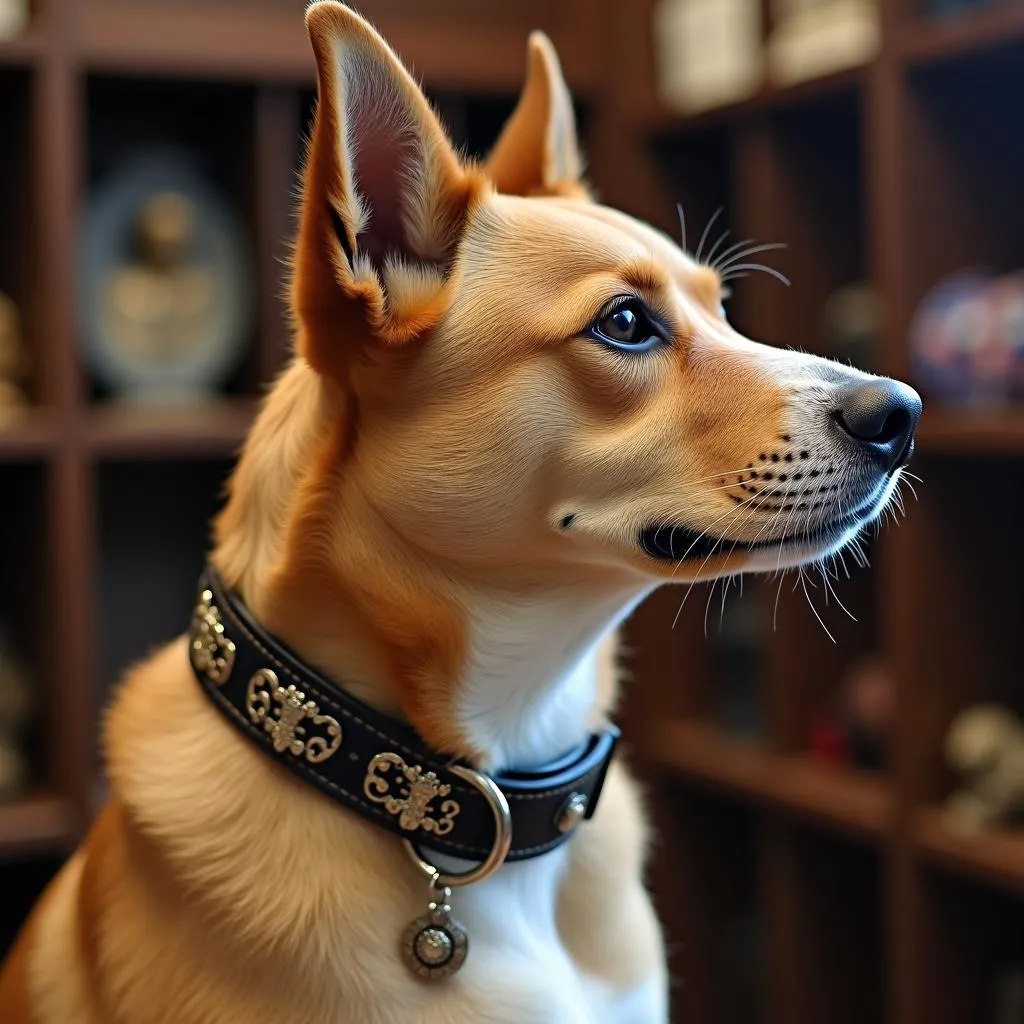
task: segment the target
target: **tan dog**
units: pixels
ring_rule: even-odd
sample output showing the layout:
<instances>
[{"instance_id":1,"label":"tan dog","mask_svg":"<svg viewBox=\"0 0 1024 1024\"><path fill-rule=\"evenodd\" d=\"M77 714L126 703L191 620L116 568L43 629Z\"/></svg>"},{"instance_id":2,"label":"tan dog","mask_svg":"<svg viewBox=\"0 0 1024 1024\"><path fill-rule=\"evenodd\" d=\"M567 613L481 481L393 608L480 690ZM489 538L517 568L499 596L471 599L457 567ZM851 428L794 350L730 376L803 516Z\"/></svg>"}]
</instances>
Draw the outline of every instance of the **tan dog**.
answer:
<instances>
[{"instance_id":1,"label":"tan dog","mask_svg":"<svg viewBox=\"0 0 1024 1024\"><path fill-rule=\"evenodd\" d=\"M615 692L604 638L660 582L795 565L835 551L886 505L911 446L920 404L911 390L803 355L766 349L739 336L721 315L719 278L654 230L591 201L583 184L569 97L549 42L532 38L528 81L517 110L485 166L460 162L414 81L372 29L343 5L324 1L308 8L307 22L318 65L320 100L305 176L292 291L298 353L266 401L233 477L212 560L266 628L359 697L409 721L432 746L488 770L543 762L574 746L608 710ZM481 1024L652 1024L667 1021L667 977L660 930L641 880L645 828L633 787L621 766L612 767L597 814L567 844L458 893L458 913L472 934L473 952L457 977L427 986L401 967L394 938L423 904L425 884L395 838L283 772L215 713L193 679L182 637L130 672L107 718L105 738L112 797L86 841L42 899L0 981L0 1018L7 1024Z\"/></svg>"}]
</instances>

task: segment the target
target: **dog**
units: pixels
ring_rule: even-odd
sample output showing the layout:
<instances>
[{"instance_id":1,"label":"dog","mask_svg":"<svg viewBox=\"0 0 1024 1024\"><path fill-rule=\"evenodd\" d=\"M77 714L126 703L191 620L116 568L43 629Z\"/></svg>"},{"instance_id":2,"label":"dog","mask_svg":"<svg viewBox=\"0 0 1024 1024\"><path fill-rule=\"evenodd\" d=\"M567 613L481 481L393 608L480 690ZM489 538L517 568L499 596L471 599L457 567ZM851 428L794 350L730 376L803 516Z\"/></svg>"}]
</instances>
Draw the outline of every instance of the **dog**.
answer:
<instances>
[{"instance_id":1,"label":"dog","mask_svg":"<svg viewBox=\"0 0 1024 1024\"><path fill-rule=\"evenodd\" d=\"M411 727L425 748L464 767L500 822L505 811L486 781L512 768L554 762L605 725L615 699L614 635L621 621L658 585L804 565L840 549L887 506L911 452L921 402L911 388L801 353L767 348L736 333L722 310L723 276L650 227L594 201L585 181L569 93L548 39L531 36L524 93L491 154L478 164L459 157L414 80L375 29L339 2L319 0L305 14L318 71L318 104L306 162L290 292L296 339L294 357L265 400L232 477L209 560L224 588L243 602L254 624L372 713ZM105 717L104 748L112 795L81 846L44 894L6 963L0 984L0 1017L8 1024L652 1024L668 1021L668 978L662 934L642 879L647 831L639 794L620 758L613 758L589 821L577 796L570 837L540 855L502 864L500 835L484 880L447 892L435 871L465 873L477 861L436 851L457 800L416 848L422 872L396 835L281 765L345 758L348 729L303 692L269 686L265 669L249 680L250 737L216 708L200 682L221 681L235 655L213 587L200 600L197 632L175 640L129 672ZM471 945L459 972L426 983L435 948L409 970L398 939L429 898L433 915L456 916ZM453 792L391 754L370 764L364 789L378 803L376 770L408 769L403 815L426 820L409 794Z\"/></svg>"}]
</instances>

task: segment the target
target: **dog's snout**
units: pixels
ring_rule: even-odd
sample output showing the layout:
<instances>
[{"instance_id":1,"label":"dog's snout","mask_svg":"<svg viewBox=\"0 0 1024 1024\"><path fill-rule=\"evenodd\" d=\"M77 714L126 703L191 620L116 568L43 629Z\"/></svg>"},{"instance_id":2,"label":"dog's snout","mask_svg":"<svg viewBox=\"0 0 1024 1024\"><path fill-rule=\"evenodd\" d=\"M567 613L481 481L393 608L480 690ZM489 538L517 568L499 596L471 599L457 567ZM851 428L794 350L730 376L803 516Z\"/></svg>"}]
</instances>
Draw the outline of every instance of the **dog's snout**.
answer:
<instances>
[{"instance_id":1,"label":"dog's snout","mask_svg":"<svg viewBox=\"0 0 1024 1024\"><path fill-rule=\"evenodd\" d=\"M908 462L913 450L914 434L920 418L922 406L917 392L903 383L889 379L875 379L848 387L840 393L838 407L832 416L840 428L888 472Z\"/></svg>"}]
</instances>

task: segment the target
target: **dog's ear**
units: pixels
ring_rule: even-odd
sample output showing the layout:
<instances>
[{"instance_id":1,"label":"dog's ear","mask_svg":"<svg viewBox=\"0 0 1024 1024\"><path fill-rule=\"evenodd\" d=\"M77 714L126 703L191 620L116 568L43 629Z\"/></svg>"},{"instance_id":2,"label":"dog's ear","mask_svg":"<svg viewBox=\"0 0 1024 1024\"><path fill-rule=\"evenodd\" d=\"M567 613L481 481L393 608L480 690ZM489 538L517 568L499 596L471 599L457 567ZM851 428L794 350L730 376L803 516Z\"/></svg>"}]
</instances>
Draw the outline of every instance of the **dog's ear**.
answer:
<instances>
[{"instance_id":1,"label":"dog's ear","mask_svg":"<svg viewBox=\"0 0 1024 1024\"><path fill-rule=\"evenodd\" d=\"M463 168L423 93L391 49L369 24L339 2L320 0L307 9L306 22L317 64L318 102L303 180L301 214L292 285L293 306L300 322L300 350L320 372L337 372L348 359L337 342L342 333L376 337L392 344L410 340L434 325L448 304L448 273L472 198L486 182L481 173Z\"/></svg>"},{"instance_id":2,"label":"dog's ear","mask_svg":"<svg viewBox=\"0 0 1024 1024\"><path fill-rule=\"evenodd\" d=\"M582 181L583 163L578 143L571 95L563 76L555 49L545 33L535 31L529 38L527 79L518 104L486 162L485 169L500 192L516 195L542 195L546 194L587 195Z\"/></svg>"}]
</instances>

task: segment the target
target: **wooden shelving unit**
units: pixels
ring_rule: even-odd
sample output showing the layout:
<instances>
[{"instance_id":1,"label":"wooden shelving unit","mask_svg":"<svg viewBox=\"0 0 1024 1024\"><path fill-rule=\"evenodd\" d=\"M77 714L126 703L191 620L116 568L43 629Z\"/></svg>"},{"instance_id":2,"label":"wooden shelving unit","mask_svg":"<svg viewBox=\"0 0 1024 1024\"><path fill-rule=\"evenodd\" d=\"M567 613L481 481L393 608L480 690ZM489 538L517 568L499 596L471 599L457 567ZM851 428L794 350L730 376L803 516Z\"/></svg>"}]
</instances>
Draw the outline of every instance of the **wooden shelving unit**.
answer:
<instances>
[{"instance_id":1,"label":"wooden shelving unit","mask_svg":"<svg viewBox=\"0 0 1024 1024\"><path fill-rule=\"evenodd\" d=\"M948 828L940 808L952 784L941 757L943 734L956 712L978 700L998 700L1024 713L1017 644L1024 612L1019 590L1018 460L1024 453L1024 407L976 410L945 407L926 396L913 472L923 477L904 523L870 542L871 567L835 584L855 623L816 589L809 594L836 643L827 640L800 587L747 584L747 622L760 618L759 638L742 663L759 699L753 739L731 737L729 694L739 671L722 656L720 592L697 587L680 614L681 593L659 592L629 625L630 670L638 681L627 693L625 731L646 780L658 827L652 876L680 978L676 1020L716 1024L762 1020L785 1024L982 1024L995 1020L995 986L1003 969L1024 965L1024 830L964 837ZM773 262L794 282L788 291L761 274L738 284L729 316L743 332L772 343L821 351L821 311L833 289L859 280L873 283L883 299L883 336L868 368L913 380L907 337L916 305L940 279L967 265L1011 271L1024 265L1023 144L1012 128L1024 80L1024 7L1008 2L933 21L916 0L882 0L882 49L870 65L785 89L768 84L744 101L689 117L667 113L639 90L632 101L646 104L647 161L658 167L660 192L631 195L629 177L647 181L648 165L639 159L610 199L678 234L672 203L682 200L693 237L721 206L720 231L789 245ZM882 659L896 682L896 712L887 770L869 773L820 764L808 754L811 715L844 675L865 656ZM740 928L747 956L740 962L731 936Z\"/></svg>"},{"instance_id":2,"label":"wooden shelving unit","mask_svg":"<svg viewBox=\"0 0 1024 1024\"><path fill-rule=\"evenodd\" d=\"M0 857L22 899L0 914L3 940L96 811L98 710L123 666L183 628L221 487L263 391L289 348L278 289L301 136L310 107L312 67L295 2L181 3L170 0L40 0L30 33L0 46L0 128L11 148L0 169L0 286L22 306L34 357L33 412L0 432L0 620L12 621L40 688L31 796L0 808ZM760 743L729 740L718 723L726 664L717 632L719 595L698 587L674 626L682 595L658 592L628 625L632 680L622 714L628 747L647 784L659 830L651 876L671 947L676 1020L706 1024L934 1024L985 1024L993 965L1021 957L1024 837L997 834L969 841L948 832L938 808L950 784L941 764L941 738L954 713L977 698L1003 699L1024 712L1014 642L1024 617L1016 570L1021 498L1014 460L1024 453L1024 411L969 412L927 407L915 471L926 479L904 525L871 542L872 569L838 585L855 621L810 592L837 643L826 637L798 587L747 586L765 629L749 670L761 700ZM735 235L790 243L778 264L794 281L788 293L766 278L740 283L729 316L751 336L814 350L824 298L843 283L870 279L884 296L884 335L873 368L908 377L907 331L917 302L947 272L976 262L1007 269L1024 264L1024 142L1014 128L1024 69L1024 15L1013 3L940 24L927 21L913 0L883 0L883 49L872 65L786 89L767 85L750 100L688 119L659 110L651 76L650 0L524 0L516 5L455 0L368 0L361 4L428 84L459 140L479 152L492 141L522 82L526 32L539 26L553 35L582 108L591 175L603 199L674 232L677 199L698 231L720 204ZM218 402L188 410L149 411L106 403L81 365L75 309L77 227L87 191L121 150L152 138L191 147L232 202L252 241L258 300L247 359ZM898 682L897 720L887 772L870 774L822 766L806 754L809 712L867 654L884 658ZM972 914L988 926L983 945Z\"/></svg>"}]
</instances>

